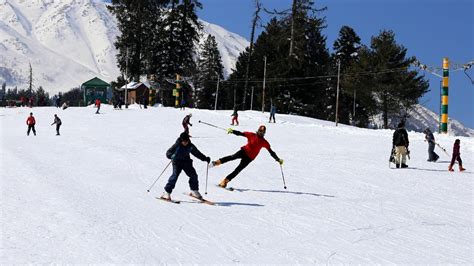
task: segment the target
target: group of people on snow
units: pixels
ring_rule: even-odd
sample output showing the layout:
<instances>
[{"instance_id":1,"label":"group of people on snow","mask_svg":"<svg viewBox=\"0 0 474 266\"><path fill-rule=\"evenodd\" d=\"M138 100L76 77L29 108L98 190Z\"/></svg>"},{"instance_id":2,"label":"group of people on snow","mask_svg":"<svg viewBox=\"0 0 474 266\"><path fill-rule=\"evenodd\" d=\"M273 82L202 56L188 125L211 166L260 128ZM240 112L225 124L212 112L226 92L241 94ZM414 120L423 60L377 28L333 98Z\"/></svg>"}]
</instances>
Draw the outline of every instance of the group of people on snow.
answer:
<instances>
[{"instance_id":1,"label":"group of people on snow","mask_svg":"<svg viewBox=\"0 0 474 266\"><path fill-rule=\"evenodd\" d=\"M26 123L28 127L27 132L27 136L29 136L31 130L33 133L35 137L36 135L36 128L35 130L36 121L35 117L34 117L32 112L30 112L30 114L27 118ZM61 125L62 125L61 119L56 115L58 114L54 114L54 120L52 124L51 125L57 124L56 125L56 135L59 136L60 134L59 130Z\"/></svg>"},{"instance_id":2,"label":"group of people on snow","mask_svg":"<svg viewBox=\"0 0 474 266\"><path fill-rule=\"evenodd\" d=\"M409 146L409 141L408 134L405 128L405 122L401 121L398 125L393 135L392 142L392 152L390 158L390 162L394 162L397 168L407 168L406 159L409 158L410 152L408 148ZM425 141L428 142L428 162L435 162L439 159L439 155L434 152L435 147L436 143L434 136L432 132L428 127L423 132L425 135ZM453 166L457 160L459 166L459 171L463 171L467 169L462 167L462 160L460 156L460 140L456 139L453 147L453 151L451 160L450 164L448 168L449 171L454 171Z\"/></svg>"},{"instance_id":3,"label":"group of people on snow","mask_svg":"<svg viewBox=\"0 0 474 266\"><path fill-rule=\"evenodd\" d=\"M182 124L184 130L174 144L167 150L166 154L167 158L172 160L173 170L172 174L169 178L167 184L165 185L163 194L161 198L167 200L171 200L171 194L176 184L179 174L183 171L189 176L190 196L200 199L203 199L199 191L199 187L198 176L192 164L190 154L201 160L206 162L214 167L230 161L240 159L239 165L228 175L220 181L219 186L226 189L228 183L234 178L256 158L262 148L266 148L274 159L281 165L285 162L277 156L275 152L271 149L269 142L265 139L266 127L262 124L256 132L241 132L230 128L226 130L228 134L233 134L239 136L247 137L247 144L241 147L235 154L223 157L217 160L211 162L210 157L203 154L190 140L189 129L188 125L191 126L190 120L193 114L187 114L183 120Z\"/></svg>"}]
</instances>

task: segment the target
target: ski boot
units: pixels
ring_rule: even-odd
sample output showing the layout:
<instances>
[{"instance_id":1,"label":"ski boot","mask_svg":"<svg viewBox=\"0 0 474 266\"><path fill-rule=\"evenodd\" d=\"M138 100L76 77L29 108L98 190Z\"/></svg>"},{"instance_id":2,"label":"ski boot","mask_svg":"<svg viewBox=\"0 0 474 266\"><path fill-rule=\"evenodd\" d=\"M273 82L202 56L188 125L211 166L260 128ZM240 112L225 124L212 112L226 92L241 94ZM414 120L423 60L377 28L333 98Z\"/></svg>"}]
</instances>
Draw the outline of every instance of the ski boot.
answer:
<instances>
[{"instance_id":1,"label":"ski boot","mask_svg":"<svg viewBox=\"0 0 474 266\"><path fill-rule=\"evenodd\" d=\"M190 192L190 196L194 197L198 199L202 199L203 198L199 191L197 190L193 190Z\"/></svg>"},{"instance_id":2,"label":"ski boot","mask_svg":"<svg viewBox=\"0 0 474 266\"><path fill-rule=\"evenodd\" d=\"M459 168L460 173L461 172L467 170L460 165Z\"/></svg>"},{"instance_id":3,"label":"ski boot","mask_svg":"<svg viewBox=\"0 0 474 266\"><path fill-rule=\"evenodd\" d=\"M218 184L218 185L223 188L226 188L227 184L231 181L225 178Z\"/></svg>"},{"instance_id":4,"label":"ski boot","mask_svg":"<svg viewBox=\"0 0 474 266\"><path fill-rule=\"evenodd\" d=\"M161 199L167 200L171 200L170 193L169 193L165 191L165 193L164 191L161 197Z\"/></svg>"}]
</instances>

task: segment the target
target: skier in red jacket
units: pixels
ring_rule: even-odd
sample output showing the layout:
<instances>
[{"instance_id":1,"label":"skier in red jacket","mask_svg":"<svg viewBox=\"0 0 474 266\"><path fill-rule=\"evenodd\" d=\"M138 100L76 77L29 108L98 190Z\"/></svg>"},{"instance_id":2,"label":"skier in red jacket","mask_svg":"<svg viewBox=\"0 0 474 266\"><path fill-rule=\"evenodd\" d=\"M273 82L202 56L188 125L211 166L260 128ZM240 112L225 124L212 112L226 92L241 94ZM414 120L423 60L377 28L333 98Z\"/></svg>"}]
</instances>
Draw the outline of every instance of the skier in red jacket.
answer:
<instances>
[{"instance_id":1,"label":"skier in red jacket","mask_svg":"<svg viewBox=\"0 0 474 266\"><path fill-rule=\"evenodd\" d=\"M96 114L99 114L101 103L100 99L98 97L95 102L95 104L97 108Z\"/></svg>"},{"instance_id":2,"label":"skier in red jacket","mask_svg":"<svg viewBox=\"0 0 474 266\"><path fill-rule=\"evenodd\" d=\"M34 119L33 113L30 113L30 116L27 118L26 123L28 126L27 135L28 137L31 130L32 130L35 136L36 136L35 124L36 124L35 117Z\"/></svg>"},{"instance_id":3,"label":"skier in red jacket","mask_svg":"<svg viewBox=\"0 0 474 266\"><path fill-rule=\"evenodd\" d=\"M232 160L241 159L239 164L232 173L231 173L220 182L218 186L225 188L230 181L234 178L246 167L256 158L262 148L266 148L270 154L278 163L283 164L283 160L278 157L274 151L270 148L270 144L268 142L264 137L267 128L263 125L261 125L256 133L250 132L241 132L230 128L227 130L228 134L233 133L234 135L243 136L247 138L248 142L246 145L241 147L241 149L234 154L229 156L224 157L212 162L212 166L217 166Z\"/></svg>"}]
</instances>

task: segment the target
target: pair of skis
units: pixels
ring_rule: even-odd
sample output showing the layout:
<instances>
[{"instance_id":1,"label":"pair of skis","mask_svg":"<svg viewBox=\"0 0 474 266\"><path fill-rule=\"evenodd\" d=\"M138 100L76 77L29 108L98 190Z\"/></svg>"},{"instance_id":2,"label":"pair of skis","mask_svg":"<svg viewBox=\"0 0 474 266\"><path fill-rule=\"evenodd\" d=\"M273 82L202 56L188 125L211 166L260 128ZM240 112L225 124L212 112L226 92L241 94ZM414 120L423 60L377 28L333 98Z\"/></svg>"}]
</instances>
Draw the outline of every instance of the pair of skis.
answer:
<instances>
[{"instance_id":1,"label":"pair of skis","mask_svg":"<svg viewBox=\"0 0 474 266\"><path fill-rule=\"evenodd\" d=\"M184 195L186 195L190 197L197 202L206 204L211 205L217 205L213 202L203 198L199 198L192 195L190 194L192 193L188 193ZM168 199L161 197L157 197L157 199L161 199L160 200L176 204L180 204L182 202L178 200Z\"/></svg>"}]
</instances>

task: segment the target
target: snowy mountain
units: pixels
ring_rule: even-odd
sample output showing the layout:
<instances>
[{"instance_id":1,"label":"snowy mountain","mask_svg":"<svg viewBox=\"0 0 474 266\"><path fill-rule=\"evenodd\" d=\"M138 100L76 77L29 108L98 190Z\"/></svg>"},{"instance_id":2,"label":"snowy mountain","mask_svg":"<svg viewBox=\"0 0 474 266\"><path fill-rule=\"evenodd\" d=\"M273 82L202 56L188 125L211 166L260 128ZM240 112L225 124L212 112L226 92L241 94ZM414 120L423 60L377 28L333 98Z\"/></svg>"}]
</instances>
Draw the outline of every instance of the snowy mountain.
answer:
<instances>
[{"instance_id":1,"label":"snowy mountain","mask_svg":"<svg viewBox=\"0 0 474 266\"><path fill-rule=\"evenodd\" d=\"M409 114L409 116L406 122L406 129L418 132L423 132L424 129L429 128L434 132L438 132L439 126L438 122L440 117L434 112L423 106L418 104L413 109ZM455 119L449 118L448 125L448 134L454 136L459 136L474 137L474 130L463 125L462 123ZM373 120L373 124L378 128L383 128L383 122L382 115L377 115ZM389 123L391 128L395 128L400 121L400 120L393 119Z\"/></svg>"},{"instance_id":2,"label":"snowy mountain","mask_svg":"<svg viewBox=\"0 0 474 266\"><path fill-rule=\"evenodd\" d=\"M409 132L411 156L406 169L389 169L388 164L393 130L362 129L304 117L276 114L277 124L267 124L266 138L277 155L285 161L281 168L265 149L229 185L237 189L232 192L216 187L217 183L237 166L237 160L210 169L206 180L206 163L193 157L193 164L199 177L201 193L219 205L211 206L197 203L183 193L189 192L188 177L183 171L171 196L182 204L173 204L157 200L172 171L170 166L159 176L168 164L165 153L182 131L181 121L185 114L192 113L191 140L200 151L214 160L234 153L247 142L246 138L228 134L223 130L197 122L204 121L223 128L229 127L231 110L223 111L164 108L139 109L135 104L123 111L104 104L97 116L94 107L73 107L63 110L52 107L36 108L0 108L0 123L1 243L0 262L5 265L34 264L134 264L159 265L178 264L326 265L362 264L367 265L407 264L438 265L474 265L473 241L474 138L434 134L438 143L451 153L455 138L461 139L461 155L467 172L447 172L450 156L435 148L441 159L436 163L427 162L427 146L421 133ZM253 132L268 121L268 114L255 111L241 111L239 117L240 125L234 129ZM25 120L31 111L36 117L37 136L26 136ZM61 136L57 136L52 122L54 113L62 119Z\"/></svg>"},{"instance_id":3,"label":"snowy mountain","mask_svg":"<svg viewBox=\"0 0 474 266\"><path fill-rule=\"evenodd\" d=\"M64 0L60 1L48 0L27 1L23 0L0 0L0 62L0 83L6 82L8 87L19 86L27 87L29 72L29 62L32 66L34 77L34 85L43 87L51 94L68 90L79 85L95 76L107 81L115 80L120 73L116 63L116 50L113 44L119 33L114 16L107 11L106 4L98 0ZM221 27L202 21L204 27L202 36L204 40L210 34L214 35L218 43L225 69L225 76L230 74L239 54L249 43L243 37L227 31Z\"/></svg>"}]
</instances>

